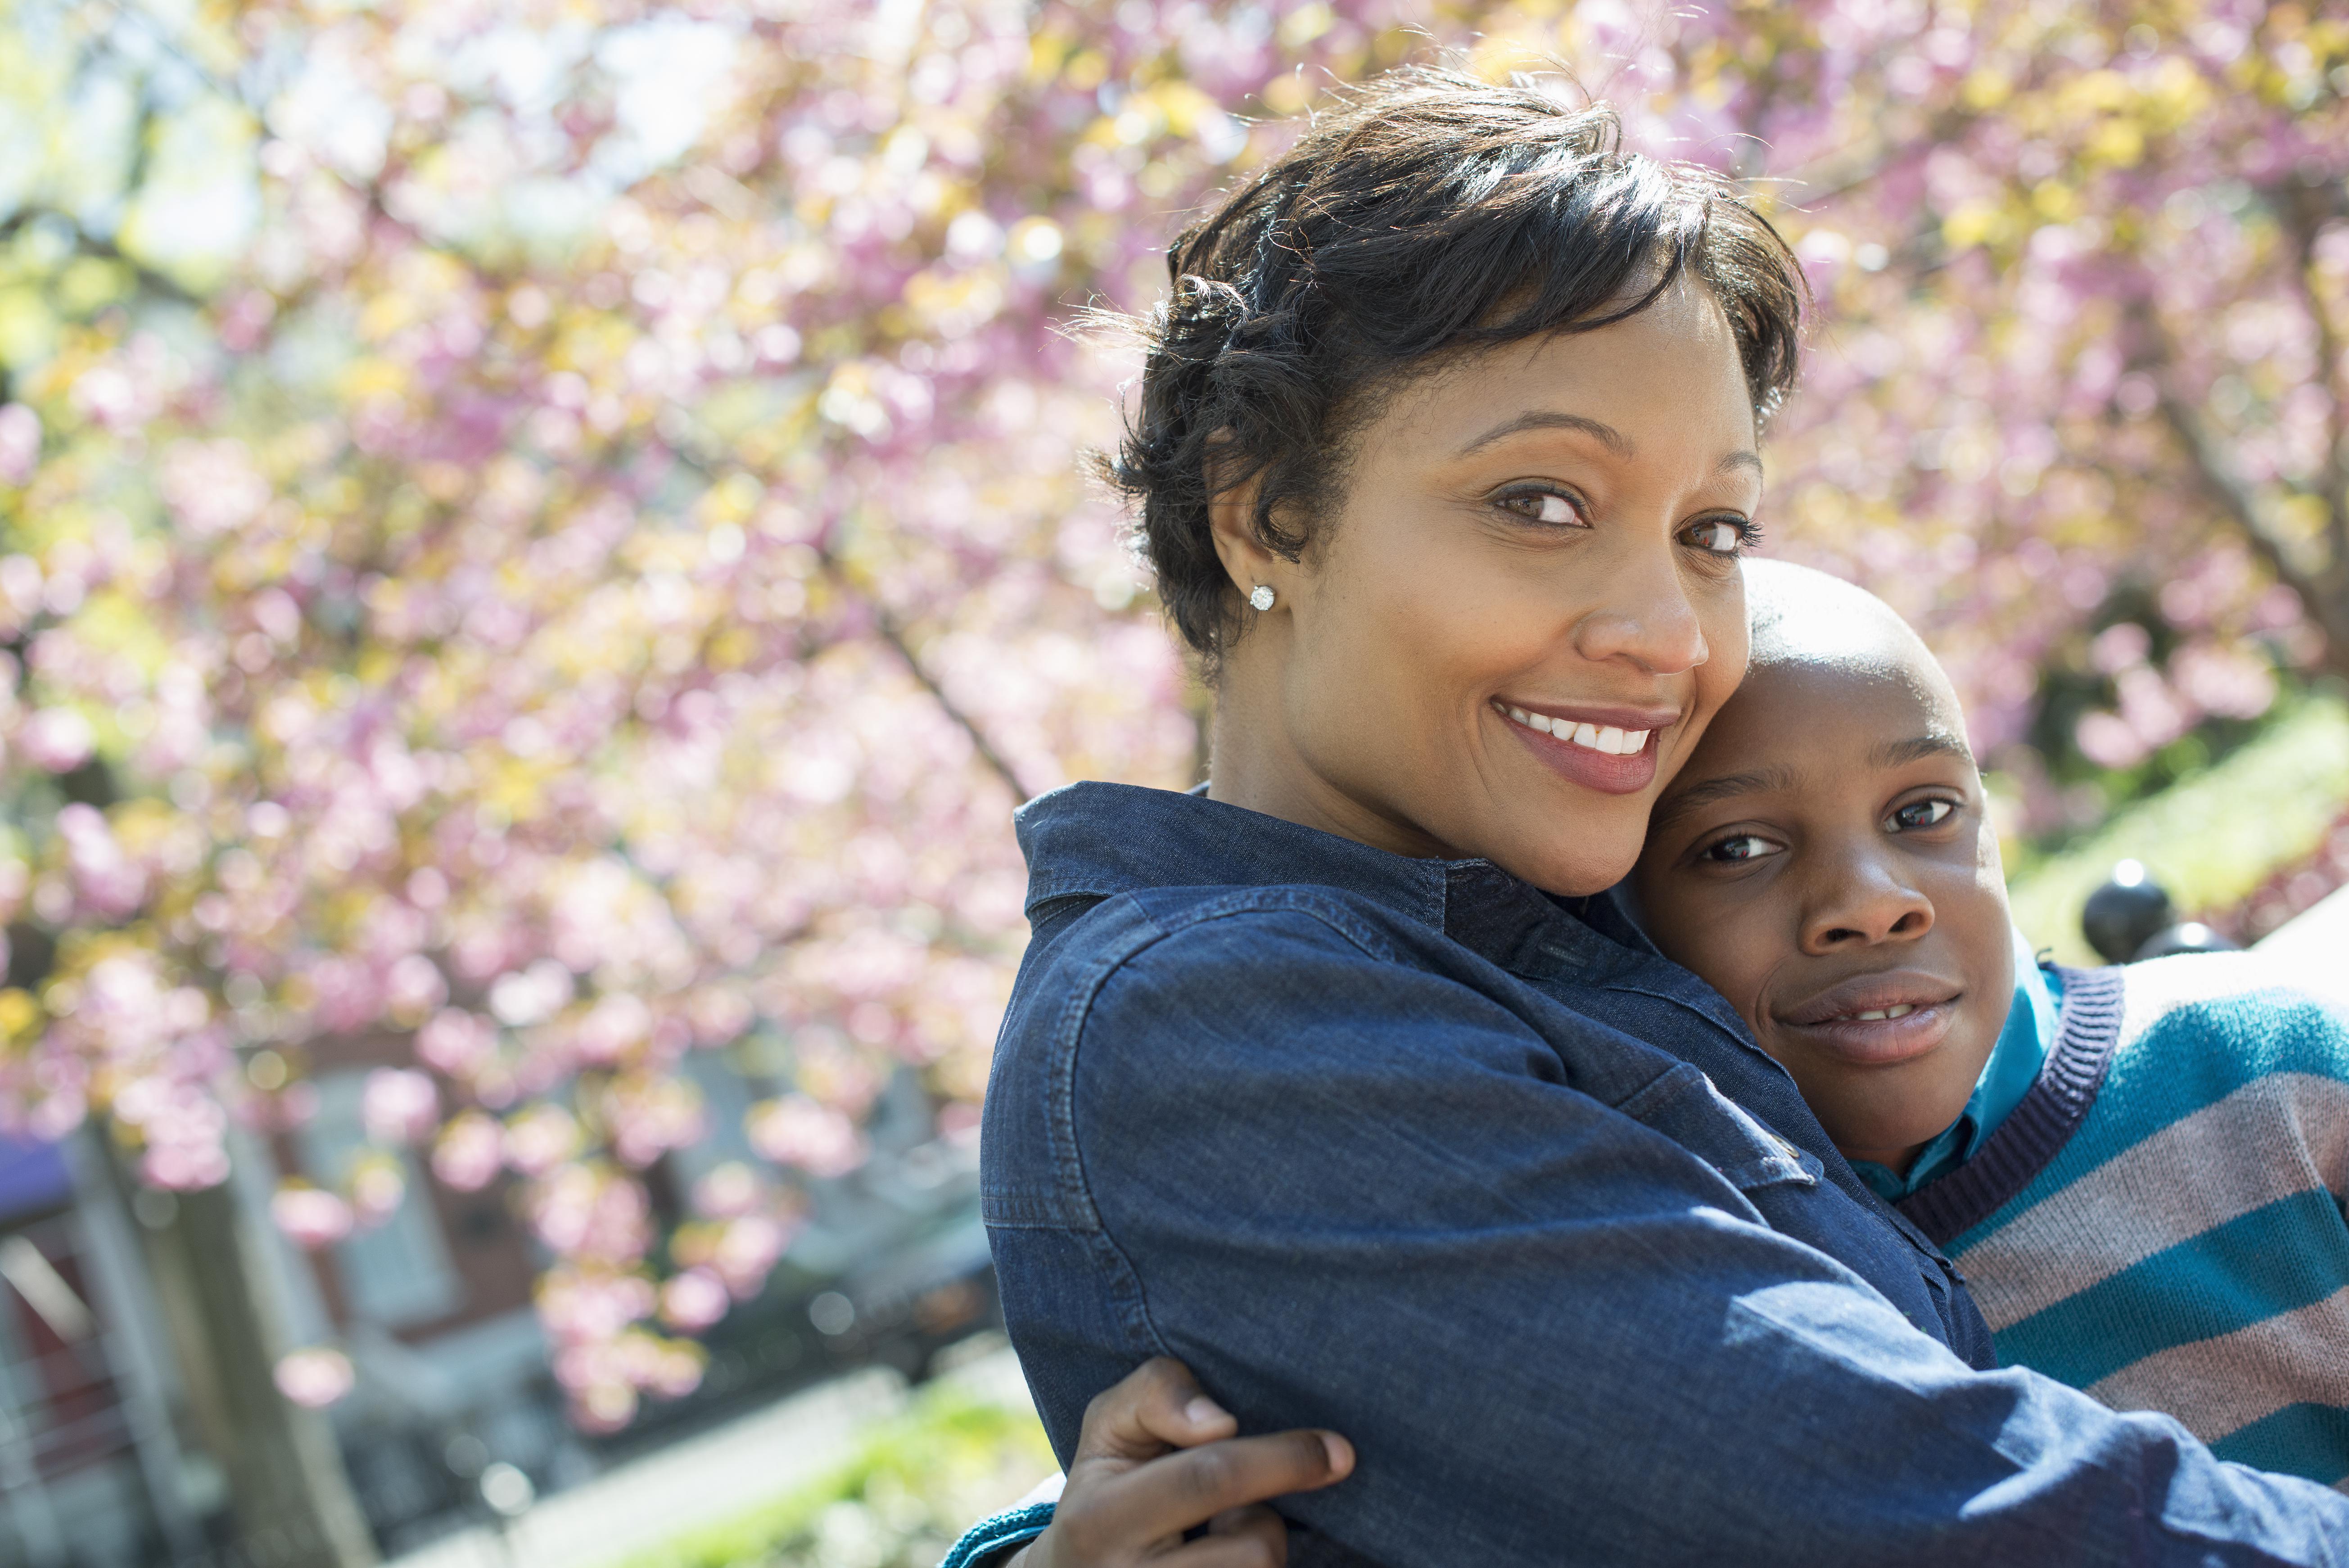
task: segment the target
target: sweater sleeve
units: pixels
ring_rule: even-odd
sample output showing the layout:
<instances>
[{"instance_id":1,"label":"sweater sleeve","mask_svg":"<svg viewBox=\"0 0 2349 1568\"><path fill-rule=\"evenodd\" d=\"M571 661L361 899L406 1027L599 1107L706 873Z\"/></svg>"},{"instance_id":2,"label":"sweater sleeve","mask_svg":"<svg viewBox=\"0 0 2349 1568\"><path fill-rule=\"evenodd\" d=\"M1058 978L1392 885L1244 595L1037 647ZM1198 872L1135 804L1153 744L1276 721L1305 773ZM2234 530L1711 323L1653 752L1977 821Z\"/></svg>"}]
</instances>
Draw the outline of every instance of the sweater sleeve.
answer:
<instances>
[{"instance_id":1,"label":"sweater sleeve","mask_svg":"<svg viewBox=\"0 0 2349 1568\"><path fill-rule=\"evenodd\" d=\"M940 1568L998 1568L1015 1550L1040 1536L1053 1519L1056 1505L1050 1501L1017 1506L983 1520L963 1534L940 1564Z\"/></svg>"}]
</instances>

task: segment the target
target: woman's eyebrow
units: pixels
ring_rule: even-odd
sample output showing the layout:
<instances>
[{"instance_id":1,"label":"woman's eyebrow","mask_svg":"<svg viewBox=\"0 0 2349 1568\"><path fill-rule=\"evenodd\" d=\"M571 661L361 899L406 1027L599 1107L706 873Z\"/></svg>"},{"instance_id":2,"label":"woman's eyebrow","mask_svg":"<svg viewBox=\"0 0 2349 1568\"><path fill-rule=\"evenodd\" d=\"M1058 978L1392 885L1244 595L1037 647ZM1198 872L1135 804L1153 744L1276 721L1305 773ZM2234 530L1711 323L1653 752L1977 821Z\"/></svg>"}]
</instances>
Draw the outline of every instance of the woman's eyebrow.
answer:
<instances>
[{"instance_id":1,"label":"woman's eyebrow","mask_svg":"<svg viewBox=\"0 0 2349 1568\"><path fill-rule=\"evenodd\" d=\"M1507 437L1529 431L1548 429L1575 431L1592 437L1617 456L1628 458L1634 454L1633 442L1619 431L1601 421L1584 416L1547 410L1533 410L1522 414L1492 428L1460 449L1458 455L1464 457Z\"/></svg>"},{"instance_id":2,"label":"woman's eyebrow","mask_svg":"<svg viewBox=\"0 0 2349 1568\"><path fill-rule=\"evenodd\" d=\"M1628 459L1636 453L1632 441L1613 426L1593 418L1549 410L1533 410L1517 416L1484 432L1460 449L1457 455L1464 458L1510 436L1536 430L1570 430L1590 436L1616 456ZM1723 455L1715 465L1716 473L1748 467L1759 475L1764 467L1757 452L1743 449Z\"/></svg>"},{"instance_id":3,"label":"woman's eyebrow","mask_svg":"<svg viewBox=\"0 0 2349 1568\"><path fill-rule=\"evenodd\" d=\"M1651 829L1665 825L1697 807L1719 800L1749 794L1787 792L1795 786L1791 769L1775 766L1714 777L1686 787L1661 804L1651 817Z\"/></svg>"}]
</instances>

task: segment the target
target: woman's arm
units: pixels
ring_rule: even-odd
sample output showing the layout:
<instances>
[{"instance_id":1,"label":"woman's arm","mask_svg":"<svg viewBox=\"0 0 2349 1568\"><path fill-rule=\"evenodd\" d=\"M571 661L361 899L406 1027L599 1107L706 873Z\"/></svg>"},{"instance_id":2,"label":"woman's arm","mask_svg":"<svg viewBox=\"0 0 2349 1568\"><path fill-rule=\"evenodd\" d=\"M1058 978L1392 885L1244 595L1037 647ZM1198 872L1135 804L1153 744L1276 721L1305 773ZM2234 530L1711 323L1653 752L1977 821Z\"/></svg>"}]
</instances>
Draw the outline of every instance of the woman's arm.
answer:
<instances>
[{"instance_id":1,"label":"woman's arm","mask_svg":"<svg viewBox=\"0 0 2349 1568\"><path fill-rule=\"evenodd\" d=\"M1057 1506L1019 1509L976 1527L947 1559L946 1568L1121 1568L1147 1563L1154 1568L1278 1568L1287 1559L1286 1527L1265 1500L1333 1484L1353 1469L1352 1449L1336 1433L1299 1430L1240 1439L1235 1419L1204 1394L1183 1364L1163 1356L1147 1362L1094 1399L1087 1409L1079 1445ZM1040 1524L1042 1531L1019 1546L1020 1534ZM1202 1526L1207 1534L1186 1542L1186 1533Z\"/></svg>"}]
</instances>

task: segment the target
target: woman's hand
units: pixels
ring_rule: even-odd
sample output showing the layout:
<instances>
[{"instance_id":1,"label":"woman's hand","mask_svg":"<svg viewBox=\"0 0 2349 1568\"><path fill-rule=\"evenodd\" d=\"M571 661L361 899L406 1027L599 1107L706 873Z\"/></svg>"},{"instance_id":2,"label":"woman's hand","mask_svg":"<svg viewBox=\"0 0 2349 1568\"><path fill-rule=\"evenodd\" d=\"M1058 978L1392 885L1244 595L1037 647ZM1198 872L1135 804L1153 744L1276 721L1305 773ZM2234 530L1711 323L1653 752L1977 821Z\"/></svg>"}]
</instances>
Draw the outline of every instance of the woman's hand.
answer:
<instances>
[{"instance_id":1,"label":"woman's hand","mask_svg":"<svg viewBox=\"0 0 2349 1568\"><path fill-rule=\"evenodd\" d=\"M1148 1362L1091 1402L1076 1454L1050 1527L1009 1561L1006 1568L1120 1568L1146 1563L1153 1568L1281 1568L1287 1558L1287 1527L1265 1500L1332 1484L1350 1472L1355 1459L1350 1444L1337 1434L1306 1428L1241 1439L1235 1418L1205 1396L1182 1363L1163 1356ZM1185 1532L1204 1523L1209 1533L1186 1543Z\"/></svg>"}]
</instances>

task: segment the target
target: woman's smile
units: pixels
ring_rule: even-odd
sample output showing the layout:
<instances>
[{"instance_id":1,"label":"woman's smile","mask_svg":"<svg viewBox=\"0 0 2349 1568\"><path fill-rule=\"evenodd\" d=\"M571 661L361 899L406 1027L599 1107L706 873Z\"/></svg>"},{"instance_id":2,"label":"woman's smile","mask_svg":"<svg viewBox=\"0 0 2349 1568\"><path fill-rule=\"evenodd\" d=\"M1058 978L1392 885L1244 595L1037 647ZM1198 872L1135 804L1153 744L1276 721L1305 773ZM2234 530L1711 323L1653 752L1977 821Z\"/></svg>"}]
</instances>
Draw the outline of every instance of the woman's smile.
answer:
<instances>
[{"instance_id":1,"label":"woman's smile","mask_svg":"<svg viewBox=\"0 0 2349 1568\"><path fill-rule=\"evenodd\" d=\"M1608 794L1628 794L1645 789L1654 780L1662 732L1681 717L1676 710L1518 704L1505 698L1494 698L1491 706L1537 757L1566 778Z\"/></svg>"}]
</instances>

